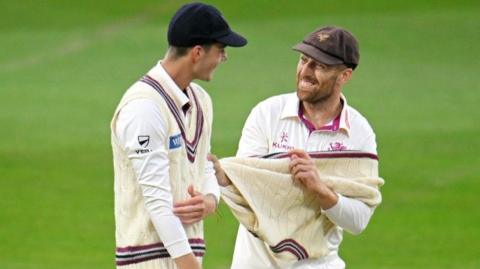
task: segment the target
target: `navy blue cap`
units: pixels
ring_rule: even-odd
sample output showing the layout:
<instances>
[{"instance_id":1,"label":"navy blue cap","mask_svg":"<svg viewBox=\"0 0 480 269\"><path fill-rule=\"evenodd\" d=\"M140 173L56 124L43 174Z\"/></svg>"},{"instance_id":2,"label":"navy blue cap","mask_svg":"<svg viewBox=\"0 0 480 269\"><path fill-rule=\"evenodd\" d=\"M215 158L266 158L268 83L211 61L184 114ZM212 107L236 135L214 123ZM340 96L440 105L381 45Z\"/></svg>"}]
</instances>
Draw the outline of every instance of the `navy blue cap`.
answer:
<instances>
[{"instance_id":1,"label":"navy blue cap","mask_svg":"<svg viewBox=\"0 0 480 269\"><path fill-rule=\"evenodd\" d=\"M245 38L231 30L228 24L218 9L210 5L199 3L190 3L181 7L171 19L168 30L168 41L169 45L180 47L188 47L216 42L233 47L241 47L246 45L247 41Z\"/></svg>"}]
</instances>

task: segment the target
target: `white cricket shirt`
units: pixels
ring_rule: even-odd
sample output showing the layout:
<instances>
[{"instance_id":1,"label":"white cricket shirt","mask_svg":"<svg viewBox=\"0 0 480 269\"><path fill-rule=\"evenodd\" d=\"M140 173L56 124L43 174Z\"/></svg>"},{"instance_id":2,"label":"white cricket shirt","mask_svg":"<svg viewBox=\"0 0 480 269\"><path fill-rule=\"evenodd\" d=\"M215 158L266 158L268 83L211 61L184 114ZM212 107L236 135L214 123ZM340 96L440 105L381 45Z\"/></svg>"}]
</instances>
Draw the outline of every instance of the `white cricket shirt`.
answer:
<instances>
[{"instance_id":1,"label":"white cricket shirt","mask_svg":"<svg viewBox=\"0 0 480 269\"><path fill-rule=\"evenodd\" d=\"M367 120L357 111L348 105L346 99L342 96L343 107L340 115L329 123L316 130L313 125L304 117L296 93L290 93L269 98L253 108L245 124L239 144L237 156L244 157L255 155L261 155L278 152L285 152L294 148L298 148L308 151L349 151L356 150L376 154L376 148L375 135ZM330 254L320 259L310 259L299 261L293 264L278 264L268 256L268 246L250 234L241 224L237 236L231 269L257 269L274 268L317 269L321 268L338 269L344 268L345 264L338 255L338 249L343 237L343 229L347 230L353 234L357 234L364 230L374 210L362 202L357 200L339 195L339 199L337 204L324 212L335 225L327 234L328 246Z\"/></svg>"},{"instance_id":2,"label":"white cricket shirt","mask_svg":"<svg viewBox=\"0 0 480 269\"><path fill-rule=\"evenodd\" d=\"M167 133L166 120L153 100L145 99L135 99L124 106L119 113L115 131L119 141L131 160L139 183L142 189L146 207L159 236L173 259L191 252L187 237L180 220L172 213L173 202L169 178L169 171L168 146L164 143ZM171 97L177 100L185 114L185 123L190 125L191 113L188 105L190 101L186 94L177 86L159 62L155 67L157 73L164 77L170 89L174 89ZM212 162L207 162L205 173L206 178L202 190L196 190L206 194L213 194L217 199L217 204L220 196L220 192ZM144 149L139 143L138 136L149 136L148 146L151 152L146 154L137 154Z\"/></svg>"}]
</instances>

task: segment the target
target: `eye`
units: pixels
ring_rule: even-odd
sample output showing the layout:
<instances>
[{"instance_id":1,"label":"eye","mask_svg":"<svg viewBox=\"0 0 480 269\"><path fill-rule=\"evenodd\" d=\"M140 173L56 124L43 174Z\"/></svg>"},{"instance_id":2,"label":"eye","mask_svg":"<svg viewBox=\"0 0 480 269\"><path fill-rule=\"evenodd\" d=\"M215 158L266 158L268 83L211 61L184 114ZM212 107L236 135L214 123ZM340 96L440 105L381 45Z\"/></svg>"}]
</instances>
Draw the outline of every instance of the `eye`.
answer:
<instances>
[{"instance_id":1,"label":"eye","mask_svg":"<svg viewBox=\"0 0 480 269\"><path fill-rule=\"evenodd\" d=\"M327 66L323 64L317 63L315 67L315 69L324 71L325 70L327 69Z\"/></svg>"},{"instance_id":2,"label":"eye","mask_svg":"<svg viewBox=\"0 0 480 269\"><path fill-rule=\"evenodd\" d=\"M304 64L308 61L307 57L302 55L300 58L301 63Z\"/></svg>"}]
</instances>

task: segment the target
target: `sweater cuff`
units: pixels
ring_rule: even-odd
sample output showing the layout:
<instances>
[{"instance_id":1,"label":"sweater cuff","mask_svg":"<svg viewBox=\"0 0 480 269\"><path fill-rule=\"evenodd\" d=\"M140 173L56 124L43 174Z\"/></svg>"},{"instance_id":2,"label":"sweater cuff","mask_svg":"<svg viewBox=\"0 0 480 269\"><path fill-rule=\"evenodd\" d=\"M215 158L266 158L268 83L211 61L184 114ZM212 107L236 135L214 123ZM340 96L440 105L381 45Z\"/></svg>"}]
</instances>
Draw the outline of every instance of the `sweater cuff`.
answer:
<instances>
[{"instance_id":1,"label":"sweater cuff","mask_svg":"<svg viewBox=\"0 0 480 269\"><path fill-rule=\"evenodd\" d=\"M174 259L190 253L192 253L192 252L188 239L183 239L164 247L168 248L167 249L172 259Z\"/></svg>"},{"instance_id":2,"label":"sweater cuff","mask_svg":"<svg viewBox=\"0 0 480 269\"><path fill-rule=\"evenodd\" d=\"M220 200L220 188L217 182L217 180L215 174L207 176L207 177L204 182L202 188L202 193L206 194L204 195L211 194L215 197L217 206Z\"/></svg>"}]
</instances>

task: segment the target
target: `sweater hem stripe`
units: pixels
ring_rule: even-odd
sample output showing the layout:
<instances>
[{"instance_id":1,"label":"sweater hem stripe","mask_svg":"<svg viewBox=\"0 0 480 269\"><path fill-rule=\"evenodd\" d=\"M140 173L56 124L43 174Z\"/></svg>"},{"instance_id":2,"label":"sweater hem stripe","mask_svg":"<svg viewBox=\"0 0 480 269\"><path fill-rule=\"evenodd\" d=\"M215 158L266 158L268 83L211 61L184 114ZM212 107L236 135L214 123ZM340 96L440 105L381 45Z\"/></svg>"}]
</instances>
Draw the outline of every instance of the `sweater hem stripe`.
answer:
<instances>
[{"instance_id":1,"label":"sweater hem stripe","mask_svg":"<svg viewBox=\"0 0 480 269\"><path fill-rule=\"evenodd\" d=\"M138 263L156 259L170 258L171 257L167 250L162 242L146 245L138 246L116 247L116 265L120 266ZM193 253L197 257L204 257L206 249L205 244L203 239L196 238L188 240Z\"/></svg>"}]
</instances>

